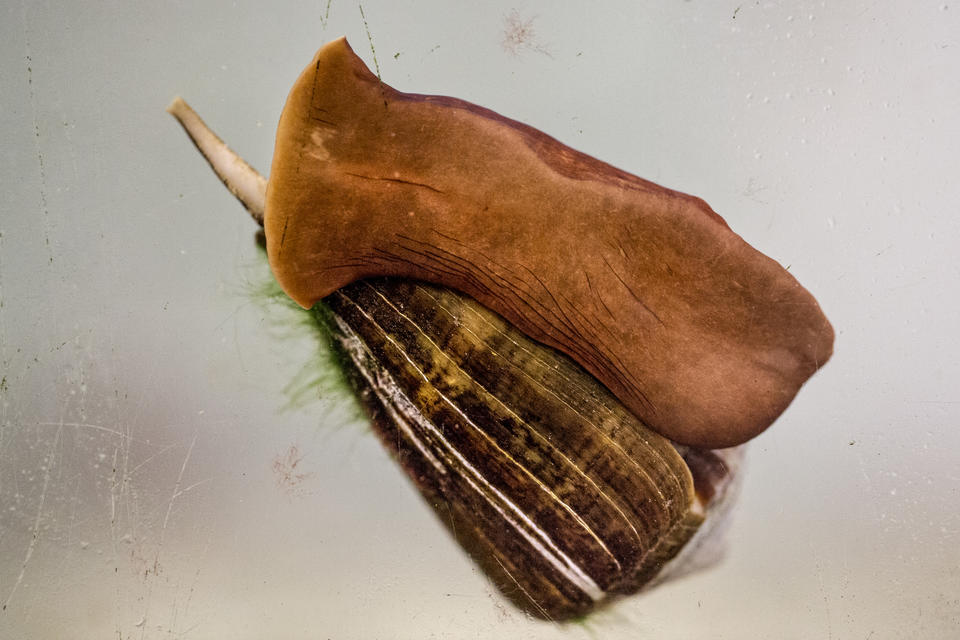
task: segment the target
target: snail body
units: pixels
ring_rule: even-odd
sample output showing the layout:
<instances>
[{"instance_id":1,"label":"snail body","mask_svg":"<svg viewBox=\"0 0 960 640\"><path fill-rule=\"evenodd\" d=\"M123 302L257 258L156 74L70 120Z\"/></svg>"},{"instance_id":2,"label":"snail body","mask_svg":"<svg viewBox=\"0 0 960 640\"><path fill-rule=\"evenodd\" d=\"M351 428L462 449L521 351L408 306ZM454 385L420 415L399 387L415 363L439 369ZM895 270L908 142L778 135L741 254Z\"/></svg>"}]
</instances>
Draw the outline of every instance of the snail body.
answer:
<instances>
[{"instance_id":1,"label":"snail body","mask_svg":"<svg viewBox=\"0 0 960 640\"><path fill-rule=\"evenodd\" d=\"M265 229L269 261L279 284L305 308L353 281L380 275L426 280L464 292L500 314L527 335L567 354L600 380L637 417L671 440L705 448L737 445L762 432L787 407L803 383L830 357L834 332L814 299L784 268L746 243L703 201L631 175L570 148L531 127L455 98L401 93L380 82L341 38L322 47L294 85L280 120L265 206Z\"/></svg>"}]
</instances>

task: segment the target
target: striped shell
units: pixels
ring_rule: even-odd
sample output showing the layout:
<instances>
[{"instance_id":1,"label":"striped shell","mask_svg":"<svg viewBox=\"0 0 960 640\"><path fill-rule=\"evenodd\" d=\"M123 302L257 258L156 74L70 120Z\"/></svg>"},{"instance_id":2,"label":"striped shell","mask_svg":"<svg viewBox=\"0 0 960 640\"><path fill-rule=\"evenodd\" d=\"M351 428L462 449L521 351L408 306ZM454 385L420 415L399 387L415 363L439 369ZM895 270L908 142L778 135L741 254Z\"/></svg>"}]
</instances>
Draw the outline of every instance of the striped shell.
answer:
<instances>
[{"instance_id":1,"label":"striped shell","mask_svg":"<svg viewBox=\"0 0 960 640\"><path fill-rule=\"evenodd\" d=\"M351 375L373 417L379 437L438 510L455 535L507 596L534 615L555 620L581 616L619 594L632 593L665 574L664 567L686 543L727 492L731 460L709 451L677 448L634 418L602 385L562 354L533 341L472 299L447 289L408 280L380 279L354 283L329 296L317 308L353 365Z\"/></svg>"}]
</instances>

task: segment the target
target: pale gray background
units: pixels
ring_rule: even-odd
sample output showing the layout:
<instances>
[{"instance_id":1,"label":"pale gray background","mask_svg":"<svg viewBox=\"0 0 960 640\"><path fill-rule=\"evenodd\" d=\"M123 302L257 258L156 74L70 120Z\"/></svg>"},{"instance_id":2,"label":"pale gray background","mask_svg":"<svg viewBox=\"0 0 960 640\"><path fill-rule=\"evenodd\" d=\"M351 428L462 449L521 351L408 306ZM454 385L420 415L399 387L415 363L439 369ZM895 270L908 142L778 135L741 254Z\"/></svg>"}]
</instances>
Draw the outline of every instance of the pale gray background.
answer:
<instances>
[{"instance_id":1,"label":"pale gray background","mask_svg":"<svg viewBox=\"0 0 960 640\"><path fill-rule=\"evenodd\" d=\"M534 125L573 146L646 178L704 197L748 241L783 263L816 295L837 330L836 355L773 428L756 440L729 556L721 567L629 600L587 624L560 629L517 614L471 565L380 446L346 397L328 384L291 409L290 380L318 353L315 339L290 327L282 308L251 303L249 288L268 276L252 245L253 226L162 109L177 92L187 98L222 136L262 171L268 170L274 128L288 88L322 42L344 34L368 64L374 61L359 2L150 2L4 3L0 9L0 369L0 637L7 638L832 638L960 638L960 380L957 151L960 147L960 3L890 1L411 2L362 0L382 79L401 90L459 96ZM534 27L529 44L510 53L501 42L511 16ZM279 472L293 446L300 461L289 484Z\"/></svg>"}]
</instances>

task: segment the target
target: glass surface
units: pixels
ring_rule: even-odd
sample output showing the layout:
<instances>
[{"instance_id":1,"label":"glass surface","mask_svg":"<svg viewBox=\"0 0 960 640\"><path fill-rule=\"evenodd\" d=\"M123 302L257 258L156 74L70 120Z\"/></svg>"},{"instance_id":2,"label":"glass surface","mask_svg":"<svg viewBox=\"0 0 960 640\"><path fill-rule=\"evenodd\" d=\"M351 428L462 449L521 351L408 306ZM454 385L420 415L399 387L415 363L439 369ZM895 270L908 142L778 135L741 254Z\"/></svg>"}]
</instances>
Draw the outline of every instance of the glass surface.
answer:
<instances>
[{"instance_id":1,"label":"glass surface","mask_svg":"<svg viewBox=\"0 0 960 640\"><path fill-rule=\"evenodd\" d=\"M960 349L954 335L960 325L956 151L960 146L960 7L948 2L579 2L315 2L7 2L0 6L0 372L0 638L501 638L955 638L960 626L960 396ZM390 84L400 90L458 96L527 123L586 153L648 179L704 198L749 242L787 267L816 296L837 331L836 353L771 429L754 441L727 557L720 566L631 598L584 622L559 628L517 612L466 557L379 443L336 376L325 374L323 349L295 312L258 294L269 275L253 240L254 226L163 109L175 94L183 95L224 139L264 173L269 169L275 124L291 83L321 44L340 35Z\"/></svg>"}]
</instances>

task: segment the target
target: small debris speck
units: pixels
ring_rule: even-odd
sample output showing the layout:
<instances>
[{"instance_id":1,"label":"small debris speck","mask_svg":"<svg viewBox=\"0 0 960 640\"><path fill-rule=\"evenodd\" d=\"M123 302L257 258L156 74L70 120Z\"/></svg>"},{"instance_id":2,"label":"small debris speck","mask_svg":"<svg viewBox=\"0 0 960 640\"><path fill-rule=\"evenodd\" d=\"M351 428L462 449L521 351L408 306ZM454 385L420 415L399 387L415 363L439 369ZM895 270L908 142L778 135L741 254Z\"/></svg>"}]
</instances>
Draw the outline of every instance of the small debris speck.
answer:
<instances>
[{"instance_id":1,"label":"small debris speck","mask_svg":"<svg viewBox=\"0 0 960 640\"><path fill-rule=\"evenodd\" d=\"M525 51L532 51L552 57L548 49L538 42L533 25L535 17L525 19L521 17L518 11L514 8L504 19L504 27L501 44L502 48L511 55L516 56Z\"/></svg>"}]
</instances>

